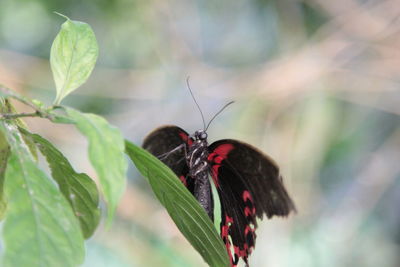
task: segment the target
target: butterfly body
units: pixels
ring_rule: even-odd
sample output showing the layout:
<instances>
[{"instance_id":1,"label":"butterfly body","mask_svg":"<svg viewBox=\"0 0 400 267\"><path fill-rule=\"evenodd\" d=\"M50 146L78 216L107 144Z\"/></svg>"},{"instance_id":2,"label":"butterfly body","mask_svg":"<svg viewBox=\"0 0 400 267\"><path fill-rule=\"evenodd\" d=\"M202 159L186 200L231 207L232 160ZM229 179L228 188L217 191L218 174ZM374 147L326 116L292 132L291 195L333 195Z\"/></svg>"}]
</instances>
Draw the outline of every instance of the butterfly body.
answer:
<instances>
[{"instance_id":1,"label":"butterfly body","mask_svg":"<svg viewBox=\"0 0 400 267\"><path fill-rule=\"evenodd\" d=\"M208 171L209 165L207 159L209 154L208 149L207 135L205 132L198 131L194 134L194 140L190 145L186 156L187 164L189 167L189 176L194 177L200 173Z\"/></svg>"},{"instance_id":2,"label":"butterfly body","mask_svg":"<svg viewBox=\"0 0 400 267\"><path fill-rule=\"evenodd\" d=\"M209 145L207 141L207 134L204 130L200 130L191 135L179 127L170 125L158 128L148 135L142 146L170 167L199 202L212 221L214 207L210 177L217 190L221 206L221 214L220 235L226 247L232 266L236 266L241 257L248 266L248 257L251 253L255 245L257 223L256 218L262 218L265 213L269 219L274 215L281 216L286 216L295 209L294 205L283 185L279 170L275 162L257 149L248 144L236 140L228 139L220 140Z\"/></svg>"},{"instance_id":3,"label":"butterfly body","mask_svg":"<svg viewBox=\"0 0 400 267\"><path fill-rule=\"evenodd\" d=\"M191 138L195 140L188 147L188 151L186 155L186 159L189 171L186 178L194 180L194 187L193 194L200 204L205 210L212 221L213 219L213 213L214 207L213 202L211 185L209 179L209 171L210 165L208 159L209 154L208 149L207 134L203 131L196 131L193 138Z\"/></svg>"}]
</instances>

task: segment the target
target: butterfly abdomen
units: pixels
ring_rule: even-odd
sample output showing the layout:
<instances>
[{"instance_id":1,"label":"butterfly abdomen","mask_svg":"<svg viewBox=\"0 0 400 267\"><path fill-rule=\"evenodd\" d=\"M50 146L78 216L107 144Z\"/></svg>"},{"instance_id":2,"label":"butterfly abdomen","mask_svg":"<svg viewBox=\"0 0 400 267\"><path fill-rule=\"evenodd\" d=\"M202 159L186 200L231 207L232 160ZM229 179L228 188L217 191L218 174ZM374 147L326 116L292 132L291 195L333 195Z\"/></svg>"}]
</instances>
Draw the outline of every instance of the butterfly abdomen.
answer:
<instances>
[{"instance_id":1,"label":"butterfly abdomen","mask_svg":"<svg viewBox=\"0 0 400 267\"><path fill-rule=\"evenodd\" d=\"M213 222L214 217L213 212L214 208L212 194L211 184L208 177L208 173L204 171L199 173L198 173L194 179L194 196L205 210L208 215Z\"/></svg>"},{"instance_id":2,"label":"butterfly abdomen","mask_svg":"<svg viewBox=\"0 0 400 267\"><path fill-rule=\"evenodd\" d=\"M210 166L207 159L209 154L207 149L208 145L206 140L196 140L189 146L186 158L187 164L189 167L189 171L188 175L194 182L194 190L193 194L203 208L204 208L211 220L213 220L213 209L214 207L213 202L211 185L209 179L209 170Z\"/></svg>"}]
</instances>

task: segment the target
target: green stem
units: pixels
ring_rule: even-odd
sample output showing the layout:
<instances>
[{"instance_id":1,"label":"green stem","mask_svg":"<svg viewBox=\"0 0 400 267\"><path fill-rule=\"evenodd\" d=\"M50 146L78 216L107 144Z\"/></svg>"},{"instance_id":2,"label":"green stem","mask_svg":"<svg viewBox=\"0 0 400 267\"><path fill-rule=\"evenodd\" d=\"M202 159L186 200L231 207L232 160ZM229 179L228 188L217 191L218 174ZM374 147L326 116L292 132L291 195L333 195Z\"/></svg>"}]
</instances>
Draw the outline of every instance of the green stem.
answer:
<instances>
[{"instance_id":1,"label":"green stem","mask_svg":"<svg viewBox=\"0 0 400 267\"><path fill-rule=\"evenodd\" d=\"M5 95L15 99L23 103L28 106L29 106L35 110L38 111L38 107L32 103L26 98L16 93L12 90L0 84L0 91L2 91Z\"/></svg>"},{"instance_id":2,"label":"green stem","mask_svg":"<svg viewBox=\"0 0 400 267\"><path fill-rule=\"evenodd\" d=\"M12 113L0 114L1 118L4 119L14 119L24 117L42 117L40 113L39 112L36 112L32 113Z\"/></svg>"},{"instance_id":3,"label":"green stem","mask_svg":"<svg viewBox=\"0 0 400 267\"><path fill-rule=\"evenodd\" d=\"M59 106L55 106L48 108L50 109L43 109L40 107L31 102L31 100L17 93L3 85L0 84L0 97L8 98L7 97L13 98L22 103L32 108L35 112L29 113L12 113L0 114L0 119L13 119L23 117L33 117L46 118L50 120L54 120L54 116L50 114L50 111L54 108L52 107L57 107Z\"/></svg>"}]
</instances>

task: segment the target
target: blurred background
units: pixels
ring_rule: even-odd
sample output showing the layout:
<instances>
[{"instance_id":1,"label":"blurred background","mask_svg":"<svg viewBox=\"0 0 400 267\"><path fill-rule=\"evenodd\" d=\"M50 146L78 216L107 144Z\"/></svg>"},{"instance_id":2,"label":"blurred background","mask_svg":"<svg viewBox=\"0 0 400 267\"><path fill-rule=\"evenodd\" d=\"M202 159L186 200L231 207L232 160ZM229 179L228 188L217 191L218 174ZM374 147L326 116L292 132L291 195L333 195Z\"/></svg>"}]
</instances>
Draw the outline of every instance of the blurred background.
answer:
<instances>
[{"instance_id":1,"label":"blurred background","mask_svg":"<svg viewBox=\"0 0 400 267\"><path fill-rule=\"evenodd\" d=\"M297 206L298 213L286 219L276 218L260 222L256 248L250 259L251 266L281 267L298 266L377 266L394 267L400 264L400 0L339 0L333 1L311 0L235 0L166 0L162 1L106 0L81 1L43 0L0 0L0 83L29 96L51 104L56 94L48 60L51 44L64 20L52 12L57 11L75 20L85 21L93 27L99 43L100 53L95 70L87 83L64 100L63 104L102 115L122 130L126 138L140 145L147 132L163 124L176 124L190 132L202 127L201 117L187 90L185 79L190 76L191 86L207 120L229 100L236 101L215 120L208 131L210 142L223 138L236 138L255 145L275 159L280 165L286 186ZM156 266L206 266L201 258L181 235L134 166L130 164L128 187L119 207L116 219L109 230L103 224L88 242L85 267ZM54 125L43 119L27 119L30 129L54 142L71 161L77 170L87 172L96 180L96 175L87 159L85 139L69 125ZM26 107L19 105L17 109L24 111Z\"/></svg>"}]
</instances>

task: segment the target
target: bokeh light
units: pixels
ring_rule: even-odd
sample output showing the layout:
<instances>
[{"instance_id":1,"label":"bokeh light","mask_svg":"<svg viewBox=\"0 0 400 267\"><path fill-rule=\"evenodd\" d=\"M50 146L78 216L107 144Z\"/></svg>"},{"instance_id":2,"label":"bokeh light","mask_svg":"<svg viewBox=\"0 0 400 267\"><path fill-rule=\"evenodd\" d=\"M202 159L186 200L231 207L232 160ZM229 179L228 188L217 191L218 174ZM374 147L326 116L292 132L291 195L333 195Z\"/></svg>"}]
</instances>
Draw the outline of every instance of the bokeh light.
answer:
<instances>
[{"instance_id":1,"label":"bokeh light","mask_svg":"<svg viewBox=\"0 0 400 267\"><path fill-rule=\"evenodd\" d=\"M122 130L126 138L140 145L147 132L163 124L176 124L190 132L202 127L201 117L187 90L185 80L189 75L191 85L207 119L231 99L236 101L214 121L208 132L210 142L223 138L236 138L255 145L275 159L280 164L285 184L297 206L298 213L285 219L264 220L259 226L256 248L250 259L250 266L280 267L299 266L381 266L394 267L400 264L400 111L400 0L340 0L332 1L310 0L255 0L251 1L205 0L136 1L126 0L63 1L59 0L0 0L0 83L49 104L54 100L55 91L48 60L51 44L63 20L54 11L88 23L93 27L100 47L99 60L89 81L65 100L64 104L102 115ZM157 201L145 181L131 164L128 187L119 207L116 219L110 229L102 225L88 242L85 267L97 266L206 266L201 258L181 235L163 208ZM96 175L87 159L86 142L70 125L54 125L42 119L27 119L30 129L55 143L71 161L76 169L87 172L96 180Z\"/></svg>"}]
</instances>

